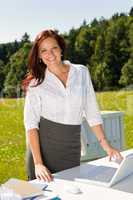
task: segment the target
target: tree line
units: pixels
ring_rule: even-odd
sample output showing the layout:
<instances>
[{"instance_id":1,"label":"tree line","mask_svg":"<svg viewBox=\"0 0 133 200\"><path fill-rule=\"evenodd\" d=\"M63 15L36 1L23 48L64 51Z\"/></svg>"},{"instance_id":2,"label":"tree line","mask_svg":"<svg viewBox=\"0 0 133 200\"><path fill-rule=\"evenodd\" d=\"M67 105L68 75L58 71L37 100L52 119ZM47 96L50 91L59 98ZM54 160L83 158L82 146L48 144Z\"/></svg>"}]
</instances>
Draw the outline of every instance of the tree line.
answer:
<instances>
[{"instance_id":1,"label":"tree line","mask_svg":"<svg viewBox=\"0 0 133 200\"><path fill-rule=\"evenodd\" d=\"M123 87L132 86L133 84L133 9L132 7L128 14L122 13L117 13L113 15L110 19L106 19L102 17L98 21L96 18L89 24L85 19L79 28L73 28L67 33L63 33L62 35L65 39L67 44L66 59L68 59L74 63L79 63L87 66L91 74L92 79L95 90L99 91L119 89ZM21 88L21 83L24 78L27 71L27 60L29 51L32 46L32 42L29 35L26 32L22 37L21 41L16 41L4 44L0 44L0 91L1 97L19 97L24 95Z\"/></svg>"}]
</instances>

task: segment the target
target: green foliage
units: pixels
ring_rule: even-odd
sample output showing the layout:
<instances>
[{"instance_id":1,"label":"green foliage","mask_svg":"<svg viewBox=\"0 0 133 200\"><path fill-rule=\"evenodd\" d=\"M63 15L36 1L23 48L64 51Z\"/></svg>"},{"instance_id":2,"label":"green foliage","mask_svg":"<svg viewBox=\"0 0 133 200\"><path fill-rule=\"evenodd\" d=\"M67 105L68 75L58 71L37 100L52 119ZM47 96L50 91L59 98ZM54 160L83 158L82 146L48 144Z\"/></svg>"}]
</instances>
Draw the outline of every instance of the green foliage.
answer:
<instances>
[{"instance_id":1,"label":"green foliage","mask_svg":"<svg viewBox=\"0 0 133 200\"><path fill-rule=\"evenodd\" d=\"M25 75L27 71L27 60L30 47L31 49L31 44L29 43L24 43L24 46L17 51L16 53L12 55L8 64L8 68L9 70L5 80L4 87L4 92L5 96L10 97L20 97L22 92L21 89L21 83L24 78Z\"/></svg>"},{"instance_id":2,"label":"green foliage","mask_svg":"<svg viewBox=\"0 0 133 200\"><path fill-rule=\"evenodd\" d=\"M97 64L100 60L100 62L103 62L104 58L104 50L105 42L103 34L102 34L98 36L96 42L95 50L94 57L95 55L95 60L94 60Z\"/></svg>"},{"instance_id":3,"label":"green foliage","mask_svg":"<svg viewBox=\"0 0 133 200\"><path fill-rule=\"evenodd\" d=\"M133 17L133 7L132 7L129 13L129 15Z\"/></svg>"},{"instance_id":4,"label":"green foliage","mask_svg":"<svg viewBox=\"0 0 133 200\"><path fill-rule=\"evenodd\" d=\"M78 57L77 53L75 49L75 46L76 38L79 32L79 30L75 30L73 27L69 32L70 33L64 36L66 37L64 37L66 41L67 46L66 53L66 57L70 59L72 62L77 63L78 63Z\"/></svg>"},{"instance_id":5,"label":"green foliage","mask_svg":"<svg viewBox=\"0 0 133 200\"><path fill-rule=\"evenodd\" d=\"M125 86L127 86L131 84L133 84L133 60L129 59L127 63L123 66L122 71L122 75L120 80L119 83Z\"/></svg>"},{"instance_id":6,"label":"green foliage","mask_svg":"<svg viewBox=\"0 0 133 200\"><path fill-rule=\"evenodd\" d=\"M121 76L119 82L121 85L126 86L133 84L133 18L130 18L129 22L128 23L129 31L128 31L129 47L129 51L130 55L129 59L125 63L122 68L121 71Z\"/></svg>"},{"instance_id":7,"label":"green foliage","mask_svg":"<svg viewBox=\"0 0 133 200\"><path fill-rule=\"evenodd\" d=\"M19 42L15 40L14 42L5 44L0 44L0 96L3 97L3 95L10 96L8 97L13 97L20 96L22 92L20 87L22 79L23 79L27 69L26 65L28 54L29 49L31 48L31 44L29 38L29 36L26 32L22 37L21 41Z\"/></svg>"},{"instance_id":8,"label":"green foliage","mask_svg":"<svg viewBox=\"0 0 133 200\"><path fill-rule=\"evenodd\" d=\"M67 39L70 48L67 49L69 50L68 57L73 62L80 63L89 66L93 82L96 90L102 90L116 88L120 88L121 86L120 81L122 74L121 72L123 67L133 55L133 44L132 40L133 36L133 19L131 15L129 16L123 13L115 13L109 21L103 18L99 20L95 19L89 24L85 21L79 29L72 29L69 33Z\"/></svg>"},{"instance_id":9,"label":"green foliage","mask_svg":"<svg viewBox=\"0 0 133 200\"><path fill-rule=\"evenodd\" d=\"M96 35L97 33L95 28L90 29L88 26L84 26L80 29L79 33L76 38L75 46L75 50L78 56L78 60L80 64L81 63L85 65L88 63L89 65L89 61L94 52L94 50Z\"/></svg>"},{"instance_id":10,"label":"green foliage","mask_svg":"<svg viewBox=\"0 0 133 200\"><path fill-rule=\"evenodd\" d=\"M0 45L0 59L5 63L3 64L7 64L11 55L15 53L20 47L20 43L15 40L15 41L11 43L1 44Z\"/></svg>"},{"instance_id":11,"label":"green foliage","mask_svg":"<svg viewBox=\"0 0 133 200\"><path fill-rule=\"evenodd\" d=\"M120 78L121 73L121 69L124 63L127 62L128 57L129 59L129 54L127 50L128 46L127 31L126 24L125 26L126 21L125 17L121 17L116 21L111 21L110 26L108 27L105 39L105 49L104 60L107 64L109 67L110 72L111 76L109 76L113 79L110 79L109 84L110 88L113 85L118 86L118 82Z\"/></svg>"},{"instance_id":12,"label":"green foliage","mask_svg":"<svg viewBox=\"0 0 133 200\"><path fill-rule=\"evenodd\" d=\"M23 47L25 43L30 43L30 37L25 31L25 33L22 37L20 44L20 47Z\"/></svg>"},{"instance_id":13,"label":"green foliage","mask_svg":"<svg viewBox=\"0 0 133 200\"><path fill-rule=\"evenodd\" d=\"M4 70L4 64L2 60L0 60L0 93L2 93L4 81L5 77Z\"/></svg>"},{"instance_id":14,"label":"green foliage","mask_svg":"<svg viewBox=\"0 0 133 200\"><path fill-rule=\"evenodd\" d=\"M101 90L105 89L103 90L107 90L110 88L106 87L111 84L109 83L112 78L110 73L109 66L104 62L105 63L100 63L95 66L96 67L94 71L93 78L94 79L92 79L94 83L94 87L98 89L97 90L101 91Z\"/></svg>"}]
</instances>

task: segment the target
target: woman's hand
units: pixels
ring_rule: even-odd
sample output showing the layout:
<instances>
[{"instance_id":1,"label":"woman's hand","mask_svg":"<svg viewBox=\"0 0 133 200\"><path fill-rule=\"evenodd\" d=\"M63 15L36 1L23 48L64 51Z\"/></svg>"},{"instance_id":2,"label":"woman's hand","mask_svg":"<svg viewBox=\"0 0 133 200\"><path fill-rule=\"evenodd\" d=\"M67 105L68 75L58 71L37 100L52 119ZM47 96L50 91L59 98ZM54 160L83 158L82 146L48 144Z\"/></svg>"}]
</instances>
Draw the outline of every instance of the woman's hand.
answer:
<instances>
[{"instance_id":1,"label":"woman's hand","mask_svg":"<svg viewBox=\"0 0 133 200\"><path fill-rule=\"evenodd\" d=\"M99 142L102 147L107 153L109 157L109 161L114 160L112 159L116 160L119 160L120 162L123 158L119 151L110 145L105 137L104 137L100 140L99 141Z\"/></svg>"},{"instance_id":2,"label":"woman's hand","mask_svg":"<svg viewBox=\"0 0 133 200\"><path fill-rule=\"evenodd\" d=\"M53 176L49 170L42 164L35 164L35 172L36 178L40 180L44 180L48 182L52 181L53 180Z\"/></svg>"},{"instance_id":3,"label":"woman's hand","mask_svg":"<svg viewBox=\"0 0 133 200\"><path fill-rule=\"evenodd\" d=\"M120 162L123 158L119 151L111 146L109 145L110 146L106 149L105 150L107 153L109 157L109 161L113 160L112 159L116 160L120 160Z\"/></svg>"},{"instance_id":4,"label":"woman's hand","mask_svg":"<svg viewBox=\"0 0 133 200\"><path fill-rule=\"evenodd\" d=\"M112 145L108 145L108 147L104 149L107 153L109 157L109 161L114 160L112 159L116 160L119 160L120 162L123 158L119 151L111 146Z\"/></svg>"}]
</instances>

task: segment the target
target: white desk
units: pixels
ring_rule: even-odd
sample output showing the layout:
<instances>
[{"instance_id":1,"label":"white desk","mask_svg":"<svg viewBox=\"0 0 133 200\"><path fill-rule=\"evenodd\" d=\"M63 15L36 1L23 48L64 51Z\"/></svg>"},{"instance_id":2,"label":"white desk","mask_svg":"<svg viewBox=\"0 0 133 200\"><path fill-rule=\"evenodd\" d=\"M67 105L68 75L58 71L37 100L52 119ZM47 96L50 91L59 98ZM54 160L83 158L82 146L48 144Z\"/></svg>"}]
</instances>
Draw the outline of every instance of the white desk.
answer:
<instances>
[{"instance_id":1,"label":"white desk","mask_svg":"<svg viewBox=\"0 0 133 200\"><path fill-rule=\"evenodd\" d=\"M107 162L107 156L106 158L98 159L99 160L89 162L81 165L82 166L72 168L55 174L55 180L50 187L52 187L53 191L54 191L59 194L59 197L63 200L90 200L88 199L99 200L100 198L103 200L110 200L114 199L121 200L133 200L133 175L132 175L115 185L111 188L106 188L102 186L97 186L95 185L76 182L74 179L78 176L81 171L85 170L86 166L90 164L102 163L102 164ZM66 191L66 188L72 184L77 186L81 189L82 193L80 194L71 194ZM121 153L124 155L128 154L129 152L133 152L133 148L132 150L128 150Z\"/></svg>"}]
</instances>

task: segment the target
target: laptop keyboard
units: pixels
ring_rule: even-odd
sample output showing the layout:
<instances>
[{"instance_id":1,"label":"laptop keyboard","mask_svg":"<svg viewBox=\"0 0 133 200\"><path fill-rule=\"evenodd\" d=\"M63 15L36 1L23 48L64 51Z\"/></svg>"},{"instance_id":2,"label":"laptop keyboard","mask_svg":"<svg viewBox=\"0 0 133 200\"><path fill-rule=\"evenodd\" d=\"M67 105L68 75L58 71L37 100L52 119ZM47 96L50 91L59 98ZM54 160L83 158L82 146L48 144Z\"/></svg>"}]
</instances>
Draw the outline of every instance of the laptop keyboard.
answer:
<instances>
[{"instance_id":1,"label":"laptop keyboard","mask_svg":"<svg viewBox=\"0 0 133 200\"><path fill-rule=\"evenodd\" d=\"M91 170L89 174L88 175L88 179L90 180L104 182L110 182L117 169L112 167L98 166L99 167L95 167L95 169Z\"/></svg>"}]
</instances>

